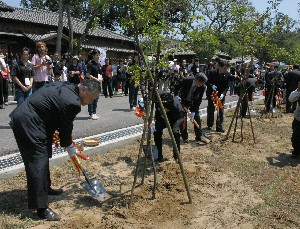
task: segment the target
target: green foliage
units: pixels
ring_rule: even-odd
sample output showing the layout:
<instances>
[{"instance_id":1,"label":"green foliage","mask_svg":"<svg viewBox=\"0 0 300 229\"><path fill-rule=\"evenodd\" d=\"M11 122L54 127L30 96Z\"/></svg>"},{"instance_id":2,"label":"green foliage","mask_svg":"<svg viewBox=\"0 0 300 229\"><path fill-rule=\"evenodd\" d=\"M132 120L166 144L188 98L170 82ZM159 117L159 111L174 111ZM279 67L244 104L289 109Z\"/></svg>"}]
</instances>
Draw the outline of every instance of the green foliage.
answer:
<instances>
[{"instance_id":1,"label":"green foliage","mask_svg":"<svg viewBox=\"0 0 300 229\"><path fill-rule=\"evenodd\" d=\"M187 42L191 49L196 52L197 56L202 60L206 59L205 58L210 60L220 48L220 41L218 37L214 31L210 29L203 29L200 31L193 31L188 33L187 36Z\"/></svg>"}]
</instances>

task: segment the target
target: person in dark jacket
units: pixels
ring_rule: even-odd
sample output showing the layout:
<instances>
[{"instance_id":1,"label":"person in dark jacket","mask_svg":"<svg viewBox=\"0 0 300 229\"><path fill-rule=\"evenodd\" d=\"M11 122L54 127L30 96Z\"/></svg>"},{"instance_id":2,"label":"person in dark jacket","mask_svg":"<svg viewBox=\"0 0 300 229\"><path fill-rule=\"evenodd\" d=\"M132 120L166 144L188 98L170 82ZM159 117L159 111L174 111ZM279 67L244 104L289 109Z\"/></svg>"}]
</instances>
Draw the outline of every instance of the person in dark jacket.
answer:
<instances>
[{"instance_id":1,"label":"person in dark jacket","mask_svg":"<svg viewBox=\"0 0 300 229\"><path fill-rule=\"evenodd\" d=\"M300 80L298 83L298 88L291 92L291 93L288 98L288 99L291 103L295 102L297 104L296 109L294 112L294 119L292 123L292 132L291 141L293 149L292 153L292 157L296 159L299 159L300 155Z\"/></svg>"},{"instance_id":2,"label":"person in dark jacket","mask_svg":"<svg viewBox=\"0 0 300 229\"><path fill-rule=\"evenodd\" d=\"M76 56L75 55L72 59L72 61L71 65L70 65L68 70L69 76L69 82L73 83L74 84L79 84L80 82L80 76L82 72L81 68L81 64L79 62L79 58Z\"/></svg>"},{"instance_id":3,"label":"person in dark jacket","mask_svg":"<svg viewBox=\"0 0 300 229\"><path fill-rule=\"evenodd\" d=\"M87 65L87 70L86 75L88 79L93 80L99 82L103 82L102 73L101 67L99 63L100 51L96 49L95 49L91 51L89 56L90 60ZM99 118L96 113L97 111L97 107L99 96L98 96L88 105L89 119L96 120Z\"/></svg>"},{"instance_id":4,"label":"person in dark jacket","mask_svg":"<svg viewBox=\"0 0 300 229\"><path fill-rule=\"evenodd\" d=\"M162 91L160 91L160 97L167 116L169 122L174 136L177 147L180 153L180 129L182 125L183 121L184 113L183 108L177 96L174 98L172 94L168 92ZM161 110L158 104L156 104L155 117L155 129L153 135L154 133L154 141L158 151L158 156L157 161L163 161L162 144L162 139L163 131L167 126L166 122L164 118ZM177 158L175 154L175 149L173 149L173 156L176 161Z\"/></svg>"},{"instance_id":5,"label":"person in dark jacket","mask_svg":"<svg viewBox=\"0 0 300 229\"><path fill-rule=\"evenodd\" d=\"M298 83L300 80L300 71L299 66L300 65L297 64L293 65L293 70L285 74L284 79L286 86L286 98L287 98L290 96L291 92L297 89ZM296 109L296 107L297 103L295 102L291 103L288 99L286 101L286 113L293 113Z\"/></svg>"},{"instance_id":6,"label":"person in dark jacket","mask_svg":"<svg viewBox=\"0 0 300 229\"><path fill-rule=\"evenodd\" d=\"M266 90L265 102L266 112L268 112L272 111L272 109L276 108L277 99L277 95L278 91L281 86L283 82L282 81L283 78L280 70L278 65L275 65L274 67L274 71L272 71L266 74L266 84L265 88Z\"/></svg>"},{"instance_id":7,"label":"person in dark jacket","mask_svg":"<svg viewBox=\"0 0 300 229\"><path fill-rule=\"evenodd\" d=\"M32 64L28 62L30 54L29 49L25 47L22 51L22 56L20 60L15 64L13 66L11 75L15 84L15 97L17 101L17 105L19 105L24 102L24 100L32 94L32 92L33 78L35 73L33 69L33 65Z\"/></svg>"},{"instance_id":8,"label":"person in dark jacket","mask_svg":"<svg viewBox=\"0 0 300 229\"><path fill-rule=\"evenodd\" d=\"M207 88L206 93L208 101L207 112L207 129L210 131L214 123L214 115L215 107L212 100L211 95L213 91L217 91L217 94L223 105L224 105L225 101L225 97L230 85L231 76L229 72L227 71L228 67L228 65L220 60L218 67L219 68L209 71L207 77L208 79L207 84ZM217 117L216 124L216 131L219 132L224 132L223 127L224 113L223 109L219 109L219 113Z\"/></svg>"},{"instance_id":9,"label":"person in dark jacket","mask_svg":"<svg viewBox=\"0 0 300 229\"><path fill-rule=\"evenodd\" d=\"M37 213L40 218L50 221L57 221L61 218L53 211L48 207L48 195L58 195L62 193L61 189L57 190L51 188L51 183L49 167L49 160L52 156L52 149L53 135L56 130L59 132L61 146L65 147L71 158L76 154L76 148L72 142L72 138L73 122L75 117L81 110L81 106L89 104L100 94L100 86L99 82L91 80L84 80L80 85L75 85L69 82L55 82L39 89L29 97L13 111L10 115L11 120L10 125L12 129L22 157L26 172L28 193L28 207L31 209L37 209Z\"/></svg>"},{"instance_id":10,"label":"person in dark jacket","mask_svg":"<svg viewBox=\"0 0 300 229\"><path fill-rule=\"evenodd\" d=\"M189 142L188 138L187 123L187 114L189 113L191 122L196 122L199 126L195 125L194 124L195 138L197 141L201 141L205 143L209 142L202 136L201 123L199 112L199 108L201 104L204 92L205 92L207 79L206 75L203 73L199 73L194 77L193 75L191 76L184 77L179 85L178 90L174 94L179 96L184 109L186 113L181 134L184 142L187 143Z\"/></svg>"},{"instance_id":11,"label":"person in dark jacket","mask_svg":"<svg viewBox=\"0 0 300 229\"><path fill-rule=\"evenodd\" d=\"M200 73L201 70L200 69L199 59L197 58L193 60L195 61L194 62L191 68L192 71L194 76L198 73Z\"/></svg>"}]
</instances>

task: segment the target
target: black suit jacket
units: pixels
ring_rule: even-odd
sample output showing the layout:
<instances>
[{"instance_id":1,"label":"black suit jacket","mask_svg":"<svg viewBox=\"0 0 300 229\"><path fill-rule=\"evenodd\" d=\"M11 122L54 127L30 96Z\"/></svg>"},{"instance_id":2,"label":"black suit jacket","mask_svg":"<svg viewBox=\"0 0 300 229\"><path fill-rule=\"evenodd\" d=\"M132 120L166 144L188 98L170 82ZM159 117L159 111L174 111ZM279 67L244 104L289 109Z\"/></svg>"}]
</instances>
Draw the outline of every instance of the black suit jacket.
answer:
<instances>
[{"instance_id":1,"label":"black suit jacket","mask_svg":"<svg viewBox=\"0 0 300 229\"><path fill-rule=\"evenodd\" d=\"M222 93L225 96L228 90L230 85L229 84L232 79L232 77L230 73L226 71L224 74L221 74L218 69L214 69L209 71L207 76L208 80L206 86L207 84L207 96L210 96L213 91L212 89L212 85L218 86L217 87L218 95L219 97Z\"/></svg>"},{"instance_id":2,"label":"black suit jacket","mask_svg":"<svg viewBox=\"0 0 300 229\"><path fill-rule=\"evenodd\" d=\"M78 86L68 82L55 82L41 88L28 97L24 102L14 109L10 115L11 119L11 125L14 130L14 132L19 133L16 140L22 142L22 138L28 140L31 143L35 145L46 146L50 157L52 156L52 141L55 130L58 130L60 135L60 144L63 148L72 144L72 138L73 122L75 117L81 110L81 103L79 95L79 90ZM22 135L27 135L23 138Z\"/></svg>"},{"instance_id":3,"label":"black suit jacket","mask_svg":"<svg viewBox=\"0 0 300 229\"><path fill-rule=\"evenodd\" d=\"M188 99L189 93L193 84L195 77L193 76L189 76L183 78L178 87L178 91L175 93L178 94L182 101L183 106L187 107L192 112L198 111L202 101L203 95L205 91L206 87L204 86L200 87L196 87L194 91L193 90L191 96L190 100Z\"/></svg>"}]
</instances>

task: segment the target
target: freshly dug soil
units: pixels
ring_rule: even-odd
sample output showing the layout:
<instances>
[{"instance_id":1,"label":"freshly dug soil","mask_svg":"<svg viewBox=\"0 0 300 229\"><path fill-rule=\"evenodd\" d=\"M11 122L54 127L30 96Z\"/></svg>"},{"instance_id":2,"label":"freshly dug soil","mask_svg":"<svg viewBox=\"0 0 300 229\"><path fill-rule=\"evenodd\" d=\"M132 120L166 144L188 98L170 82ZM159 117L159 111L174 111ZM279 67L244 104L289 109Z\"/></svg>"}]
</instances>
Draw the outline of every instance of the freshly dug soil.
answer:
<instances>
[{"instance_id":1,"label":"freshly dug soil","mask_svg":"<svg viewBox=\"0 0 300 229\"><path fill-rule=\"evenodd\" d=\"M199 143L194 140L193 127L189 126L189 134L190 143L181 145L181 155L185 173L187 177L192 198L190 205L178 163L172 159L172 148L170 138L167 131L164 135L164 156L167 160L156 165L158 179L155 199L151 199L154 179L151 161L146 162L144 184L140 186L144 165L142 157L138 175L138 186L135 190L131 209L127 209L130 197L139 149L139 140L122 148L115 149L105 154L93 155L88 162L81 162L89 172L91 177L97 177L104 185L107 191L105 200L100 202L91 198L80 185L84 178L78 178L73 166L70 161L51 168L53 186L65 189L61 196L50 196L50 207L61 216L62 220L58 222L48 222L38 219L35 213L27 209L26 179L25 174L21 173L14 177L1 181L0 194L0 228L33 228L37 229L52 228L122 228L126 229L155 228L175 228L179 229L192 228L300 228L300 206L299 189L300 177L299 160L290 158L291 145L290 141L292 114L285 114L281 117L272 117L264 114L252 118L256 143L254 143L249 119L244 119L243 128L243 140L241 141L240 120L238 121L237 132L234 143L232 140L233 128L228 140L224 141L225 134L220 134L213 131L206 133L211 140L209 144ZM225 123L225 130L229 125L233 113L226 113Z\"/></svg>"}]
</instances>

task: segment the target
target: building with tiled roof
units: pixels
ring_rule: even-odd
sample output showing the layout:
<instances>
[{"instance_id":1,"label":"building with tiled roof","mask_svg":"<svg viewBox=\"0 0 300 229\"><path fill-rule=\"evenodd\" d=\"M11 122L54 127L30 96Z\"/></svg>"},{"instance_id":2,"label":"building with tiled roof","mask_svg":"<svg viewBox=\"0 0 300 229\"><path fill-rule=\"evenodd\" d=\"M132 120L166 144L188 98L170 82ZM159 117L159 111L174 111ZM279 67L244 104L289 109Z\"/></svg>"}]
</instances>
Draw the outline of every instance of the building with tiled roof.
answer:
<instances>
[{"instance_id":1,"label":"building with tiled roof","mask_svg":"<svg viewBox=\"0 0 300 229\"><path fill-rule=\"evenodd\" d=\"M50 54L55 51L55 47L57 34L58 20L58 13L49 11L41 10L19 8L11 7L0 1L0 50L5 53L17 53L25 46L30 48L34 48L37 41L44 41L47 45ZM82 45L83 48L87 50L93 48L101 48L107 50L107 55L114 58L120 58L129 56L134 52L135 44L132 38L104 29L98 27L93 29L87 37L87 42ZM78 39L84 32L86 22L73 18L72 22L73 26L74 39ZM62 53L68 53L68 24L67 17L64 15L63 23Z\"/></svg>"},{"instance_id":2,"label":"building with tiled roof","mask_svg":"<svg viewBox=\"0 0 300 229\"><path fill-rule=\"evenodd\" d=\"M4 3L5 2L0 1L0 11L6 12L7 11L13 11L13 8Z\"/></svg>"}]
</instances>

